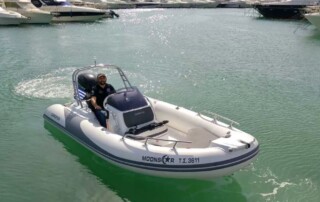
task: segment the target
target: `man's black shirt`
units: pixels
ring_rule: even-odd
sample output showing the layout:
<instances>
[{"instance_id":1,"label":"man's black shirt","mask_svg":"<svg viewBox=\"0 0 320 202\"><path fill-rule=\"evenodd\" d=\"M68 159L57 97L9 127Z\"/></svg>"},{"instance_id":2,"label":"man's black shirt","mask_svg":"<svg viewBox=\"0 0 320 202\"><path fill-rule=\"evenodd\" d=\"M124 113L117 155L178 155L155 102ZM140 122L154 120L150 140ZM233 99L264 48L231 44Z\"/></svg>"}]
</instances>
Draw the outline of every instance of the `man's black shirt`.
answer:
<instances>
[{"instance_id":1,"label":"man's black shirt","mask_svg":"<svg viewBox=\"0 0 320 202\"><path fill-rule=\"evenodd\" d=\"M104 100L107 96L116 92L113 86L109 84L108 85L107 83L103 89L100 85L96 85L96 86L93 91L93 96L97 97L96 98L96 101L97 105L98 105L103 108L104 108L103 103Z\"/></svg>"}]
</instances>

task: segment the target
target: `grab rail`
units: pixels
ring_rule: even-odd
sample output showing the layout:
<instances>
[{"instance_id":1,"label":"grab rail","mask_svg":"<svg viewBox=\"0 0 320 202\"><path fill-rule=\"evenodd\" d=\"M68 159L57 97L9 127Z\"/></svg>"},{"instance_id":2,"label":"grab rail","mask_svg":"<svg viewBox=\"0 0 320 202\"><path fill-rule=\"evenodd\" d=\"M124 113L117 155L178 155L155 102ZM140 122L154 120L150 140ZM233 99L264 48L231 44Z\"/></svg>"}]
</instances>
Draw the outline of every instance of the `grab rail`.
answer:
<instances>
[{"instance_id":1,"label":"grab rail","mask_svg":"<svg viewBox=\"0 0 320 202\"><path fill-rule=\"evenodd\" d=\"M199 117L203 118L205 120L212 122L219 125L221 124L218 124L218 120L223 120L229 122L229 124L228 128L233 129L233 124L237 125L241 125L239 123L233 120L226 117L220 115L216 113L215 113L205 110L204 112L209 114L213 116L213 120L211 121L204 118L201 113L198 113Z\"/></svg>"},{"instance_id":2,"label":"grab rail","mask_svg":"<svg viewBox=\"0 0 320 202\"><path fill-rule=\"evenodd\" d=\"M144 145L146 146L148 142L149 139L156 140L171 142L174 142L173 148L171 148L175 150L176 149L176 145L179 143L190 143L188 144L192 143L191 141L187 141L173 140L161 139L157 138L147 137L145 142Z\"/></svg>"},{"instance_id":3,"label":"grab rail","mask_svg":"<svg viewBox=\"0 0 320 202\"><path fill-rule=\"evenodd\" d=\"M157 140L170 142L174 142L174 144L172 148L173 149L175 150L176 149L176 145L179 143L190 143L188 144L192 143L191 141L187 141L173 140L162 139L158 138L148 137L144 137L145 139L144 146L147 146L148 142L148 140ZM123 142L125 138L132 136L133 135L127 134L125 134L122 138Z\"/></svg>"}]
</instances>

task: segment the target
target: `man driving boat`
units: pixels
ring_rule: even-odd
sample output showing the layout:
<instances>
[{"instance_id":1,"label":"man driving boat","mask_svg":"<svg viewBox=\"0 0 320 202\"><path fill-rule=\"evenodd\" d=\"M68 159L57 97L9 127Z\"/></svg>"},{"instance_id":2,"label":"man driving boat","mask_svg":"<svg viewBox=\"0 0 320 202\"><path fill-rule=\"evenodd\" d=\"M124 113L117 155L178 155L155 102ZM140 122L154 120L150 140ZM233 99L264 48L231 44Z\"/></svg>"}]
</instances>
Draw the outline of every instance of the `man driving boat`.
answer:
<instances>
[{"instance_id":1,"label":"man driving boat","mask_svg":"<svg viewBox=\"0 0 320 202\"><path fill-rule=\"evenodd\" d=\"M106 97L116 92L113 86L112 85L107 83L107 78L105 74L101 73L100 72L97 76L97 84L94 89L93 91L93 95L91 99L91 103L94 108L94 112L101 126L106 127L108 130L108 124L109 114L107 110L105 108L104 110L103 102Z\"/></svg>"}]
</instances>

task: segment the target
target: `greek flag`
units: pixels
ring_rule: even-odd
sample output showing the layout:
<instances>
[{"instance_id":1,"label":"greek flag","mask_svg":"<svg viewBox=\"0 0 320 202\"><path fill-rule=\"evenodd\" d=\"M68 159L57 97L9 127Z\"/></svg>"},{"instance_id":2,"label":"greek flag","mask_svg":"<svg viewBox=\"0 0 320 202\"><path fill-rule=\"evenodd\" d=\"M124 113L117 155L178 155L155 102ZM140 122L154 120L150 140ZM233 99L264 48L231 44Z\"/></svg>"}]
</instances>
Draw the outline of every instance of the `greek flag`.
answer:
<instances>
[{"instance_id":1,"label":"greek flag","mask_svg":"<svg viewBox=\"0 0 320 202\"><path fill-rule=\"evenodd\" d=\"M80 88L78 88L78 93L79 99L83 100L86 96L86 92Z\"/></svg>"}]
</instances>

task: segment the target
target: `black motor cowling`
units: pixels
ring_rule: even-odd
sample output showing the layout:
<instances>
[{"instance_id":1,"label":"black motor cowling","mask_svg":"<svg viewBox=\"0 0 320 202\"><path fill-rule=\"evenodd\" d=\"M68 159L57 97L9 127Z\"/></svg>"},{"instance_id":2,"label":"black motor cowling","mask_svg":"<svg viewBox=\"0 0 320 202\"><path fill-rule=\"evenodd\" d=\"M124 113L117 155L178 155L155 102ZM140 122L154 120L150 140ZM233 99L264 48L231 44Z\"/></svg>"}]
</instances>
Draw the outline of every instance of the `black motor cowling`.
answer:
<instances>
[{"instance_id":1,"label":"black motor cowling","mask_svg":"<svg viewBox=\"0 0 320 202\"><path fill-rule=\"evenodd\" d=\"M97 85L97 82L96 75L95 75L91 73L83 73L79 75L78 76L78 83L79 85L85 92L90 93L91 93L93 88Z\"/></svg>"}]
</instances>

